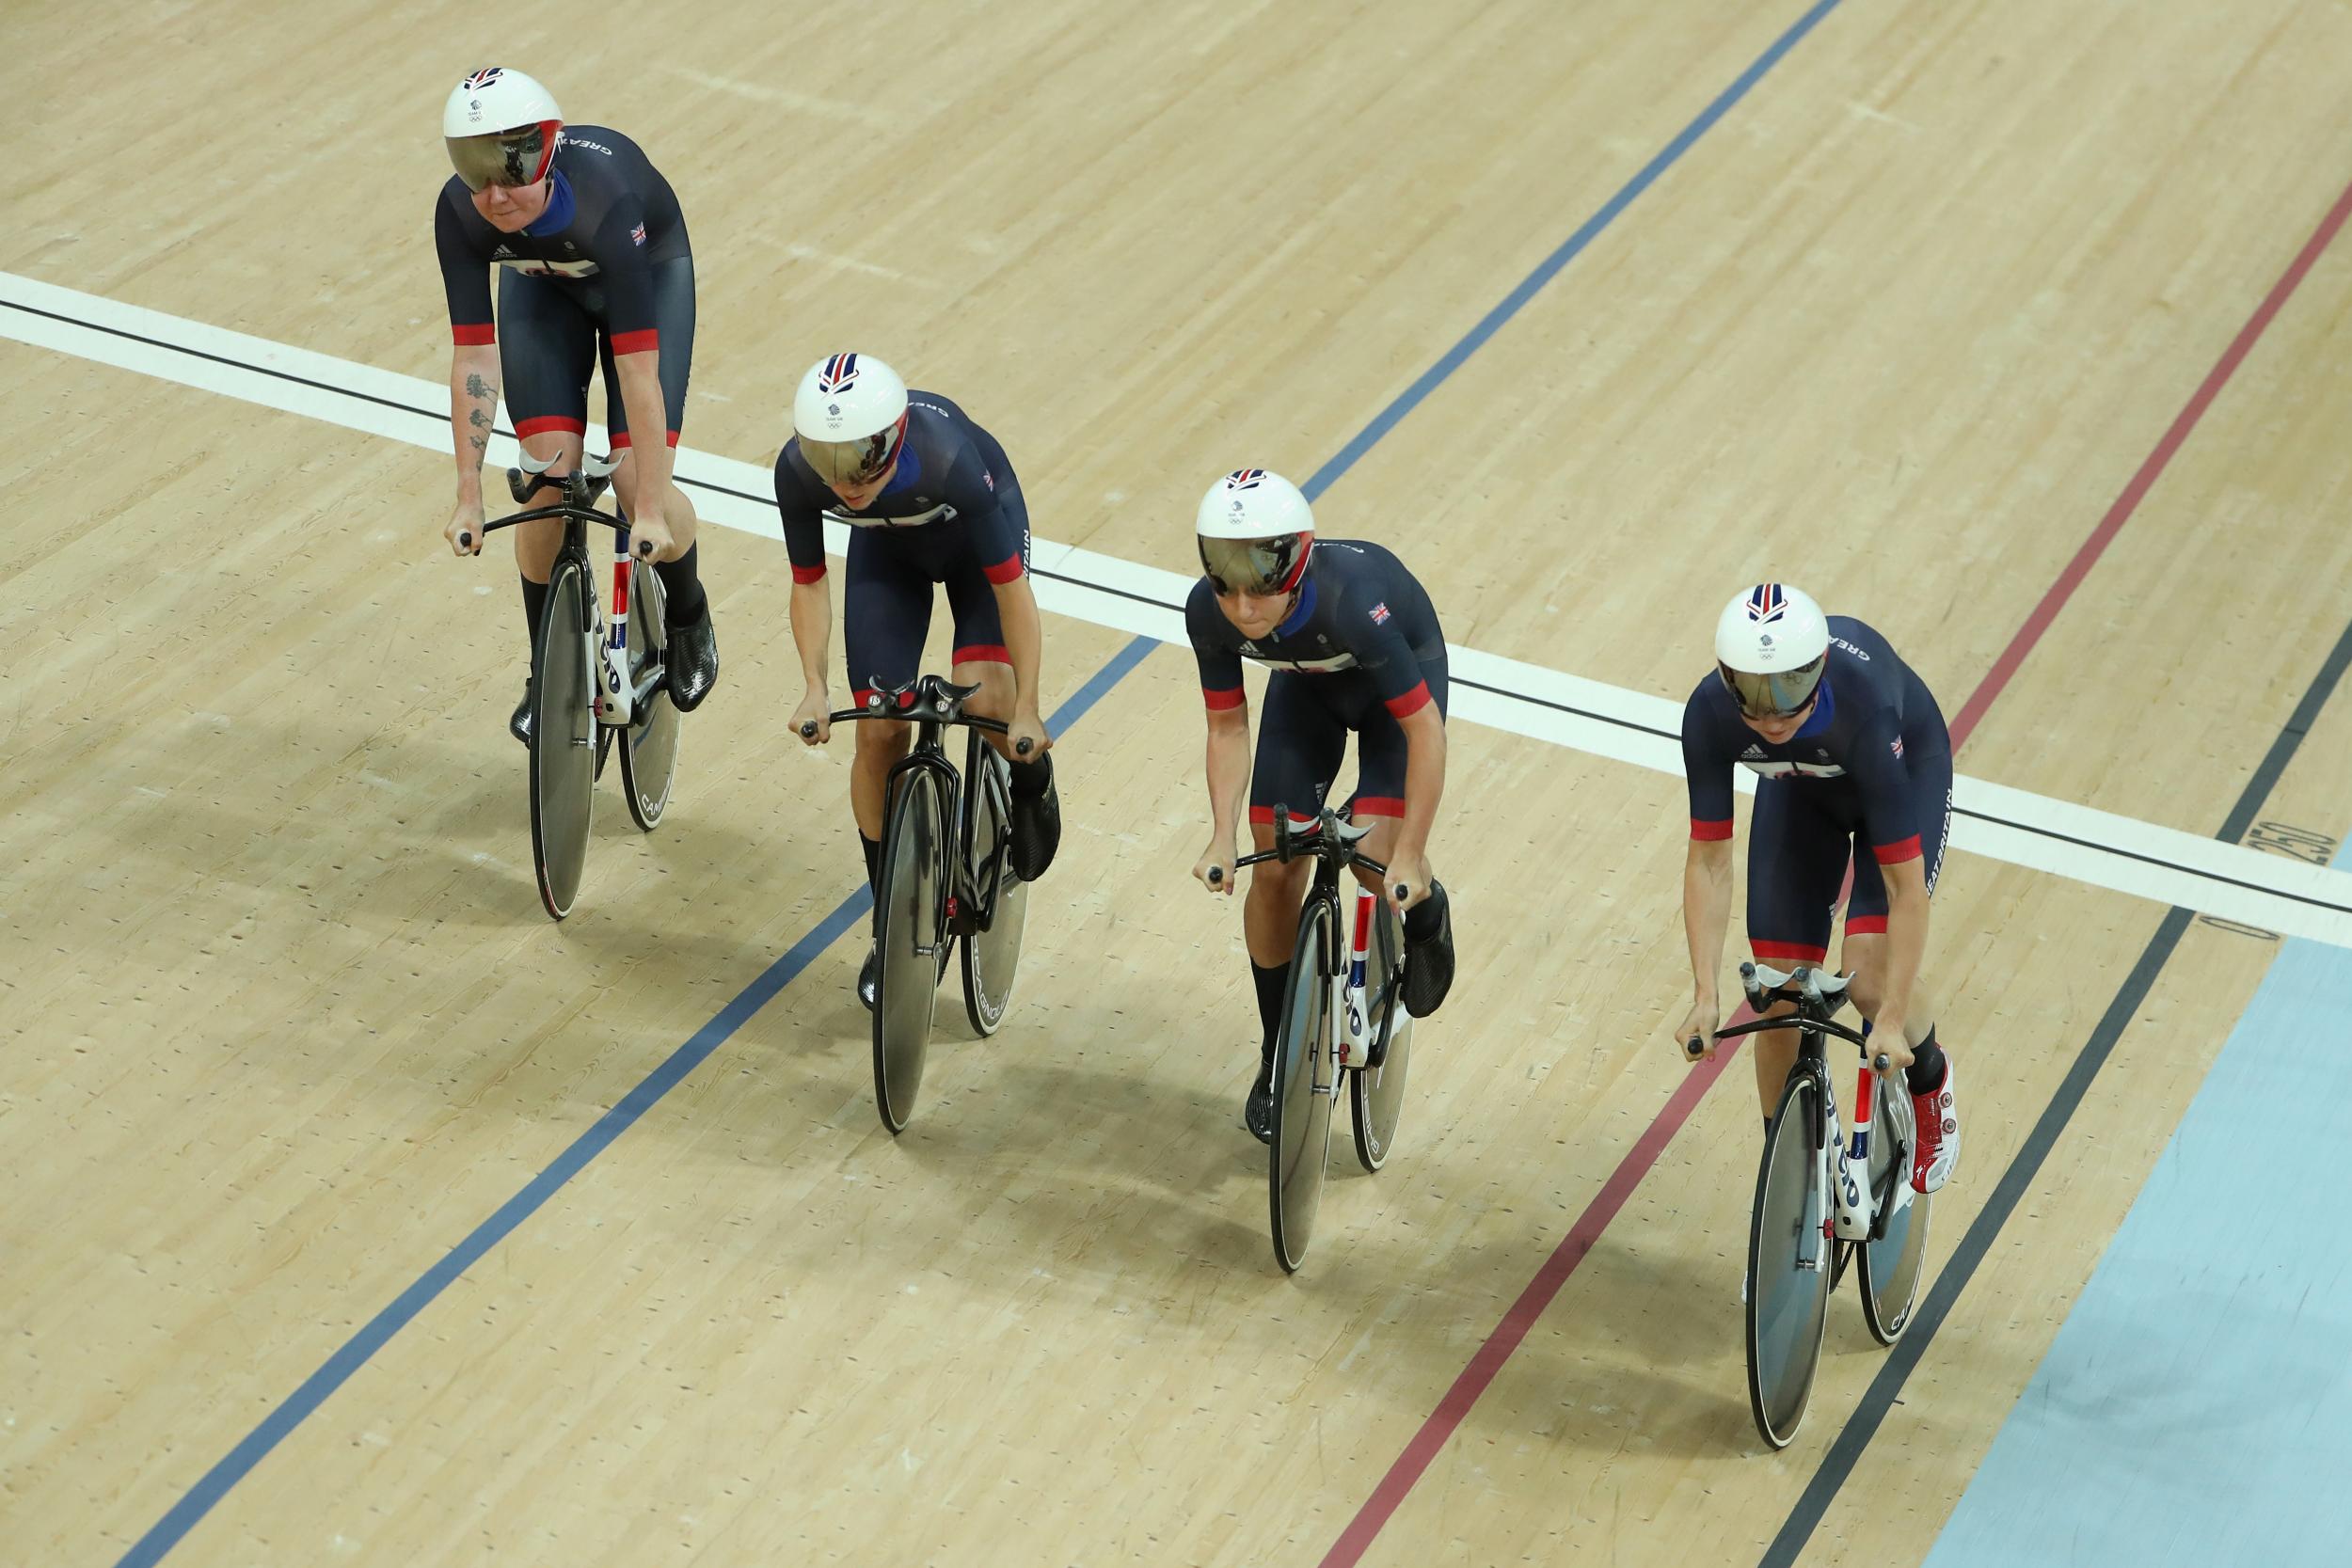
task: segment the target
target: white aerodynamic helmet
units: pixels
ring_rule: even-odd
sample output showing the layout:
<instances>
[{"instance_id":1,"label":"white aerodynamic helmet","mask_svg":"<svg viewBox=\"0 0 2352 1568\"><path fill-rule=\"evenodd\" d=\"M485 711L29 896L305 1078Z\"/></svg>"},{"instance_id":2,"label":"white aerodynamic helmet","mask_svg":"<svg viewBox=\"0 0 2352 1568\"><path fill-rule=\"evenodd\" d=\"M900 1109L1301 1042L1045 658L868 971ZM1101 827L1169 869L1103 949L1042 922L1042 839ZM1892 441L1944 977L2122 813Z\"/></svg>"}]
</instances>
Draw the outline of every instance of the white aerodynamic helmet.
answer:
<instances>
[{"instance_id":1,"label":"white aerodynamic helmet","mask_svg":"<svg viewBox=\"0 0 2352 1568\"><path fill-rule=\"evenodd\" d=\"M1785 718L1801 711L1813 697L1824 670L1830 637L1823 611L1807 594L1783 584L1767 582L1744 591L1726 606L1719 618L1715 639L1718 673L1744 714L1753 719Z\"/></svg>"},{"instance_id":2,"label":"white aerodynamic helmet","mask_svg":"<svg viewBox=\"0 0 2352 1568\"><path fill-rule=\"evenodd\" d=\"M1260 468L1242 468L1223 476L1211 486L1197 509L1197 542L1203 568L1217 594L1272 595L1295 591L1305 573L1312 548L1313 520L1311 506L1297 487L1277 474Z\"/></svg>"},{"instance_id":3,"label":"white aerodynamic helmet","mask_svg":"<svg viewBox=\"0 0 2352 1568\"><path fill-rule=\"evenodd\" d=\"M800 381L793 404L793 424L803 456L818 477L830 483L865 483L887 470L897 459L906 431L909 402L907 388L895 370L870 356L846 352L829 356L811 368Z\"/></svg>"},{"instance_id":4,"label":"white aerodynamic helmet","mask_svg":"<svg viewBox=\"0 0 2352 1568\"><path fill-rule=\"evenodd\" d=\"M548 88L522 71L493 66L471 72L451 92L444 108L444 135L454 170L469 189L479 192L491 184L512 187L529 186L546 178L554 156L563 121L561 110Z\"/></svg>"}]
</instances>

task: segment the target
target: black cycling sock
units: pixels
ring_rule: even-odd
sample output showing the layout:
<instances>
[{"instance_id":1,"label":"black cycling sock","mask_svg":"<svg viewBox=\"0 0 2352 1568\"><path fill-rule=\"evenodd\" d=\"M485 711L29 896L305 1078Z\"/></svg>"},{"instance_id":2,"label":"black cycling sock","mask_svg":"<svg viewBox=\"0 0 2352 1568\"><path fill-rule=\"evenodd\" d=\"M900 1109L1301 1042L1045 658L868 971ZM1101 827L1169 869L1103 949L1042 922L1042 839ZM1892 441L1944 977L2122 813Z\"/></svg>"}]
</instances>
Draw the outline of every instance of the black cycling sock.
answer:
<instances>
[{"instance_id":1,"label":"black cycling sock","mask_svg":"<svg viewBox=\"0 0 2352 1568\"><path fill-rule=\"evenodd\" d=\"M707 609L707 595L698 578L698 544L690 546L677 560L655 562L655 570L666 593L665 629L672 630L693 624L702 619Z\"/></svg>"},{"instance_id":2,"label":"black cycling sock","mask_svg":"<svg viewBox=\"0 0 2352 1568\"><path fill-rule=\"evenodd\" d=\"M1032 761L1009 759L1011 794L1023 798L1034 798L1043 795L1052 784L1053 770L1050 754Z\"/></svg>"},{"instance_id":3,"label":"black cycling sock","mask_svg":"<svg viewBox=\"0 0 2352 1568\"><path fill-rule=\"evenodd\" d=\"M521 590L526 611L527 632L534 651L549 592L549 584L546 582L534 582L527 577L520 577Z\"/></svg>"},{"instance_id":4,"label":"black cycling sock","mask_svg":"<svg viewBox=\"0 0 2352 1568\"><path fill-rule=\"evenodd\" d=\"M1915 1096L1935 1092L1943 1086L1947 1073L1947 1062L1936 1042L1934 1029L1931 1028L1925 1040L1914 1048L1914 1061L1906 1070L1907 1087Z\"/></svg>"},{"instance_id":5,"label":"black cycling sock","mask_svg":"<svg viewBox=\"0 0 2352 1568\"><path fill-rule=\"evenodd\" d=\"M1289 961L1271 967L1259 965L1252 959L1251 968L1262 1023L1262 1054L1263 1060L1270 1062L1274 1052L1280 1012L1285 999L1292 965Z\"/></svg>"},{"instance_id":6,"label":"black cycling sock","mask_svg":"<svg viewBox=\"0 0 2352 1568\"><path fill-rule=\"evenodd\" d=\"M865 837L862 831L859 835L868 879L869 892L879 897L879 873L882 846L880 841Z\"/></svg>"},{"instance_id":7,"label":"black cycling sock","mask_svg":"<svg viewBox=\"0 0 2352 1568\"><path fill-rule=\"evenodd\" d=\"M1425 942L1433 940L1439 934L1447 906L1447 895L1441 884L1433 879L1427 896L1406 911L1404 924L1406 940L1413 942Z\"/></svg>"}]
</instances>

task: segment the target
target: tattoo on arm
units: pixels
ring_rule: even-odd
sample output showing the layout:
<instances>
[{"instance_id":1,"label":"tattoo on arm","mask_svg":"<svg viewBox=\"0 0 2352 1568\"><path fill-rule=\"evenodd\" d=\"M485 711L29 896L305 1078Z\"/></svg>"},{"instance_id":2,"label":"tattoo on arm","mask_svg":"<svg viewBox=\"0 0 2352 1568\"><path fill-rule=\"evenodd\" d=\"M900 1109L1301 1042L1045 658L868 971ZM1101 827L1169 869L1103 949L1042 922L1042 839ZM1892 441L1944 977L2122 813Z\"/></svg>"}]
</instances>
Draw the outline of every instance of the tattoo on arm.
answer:
<instances>
[{"instance_id":1,"label":"tattoo on arm","mask_svg":"<svg viewBox=\"0 0 2352 1568\"><path fill-rule=\"evenodd\" d=\"M487 430L492 426L491 417L479 408L475 408L469 413L469 424L477 429Z\"/></svg>"},{"instance_id":2,"label":"tattoo on arm","mask_svg":"<svg viewBox=\"0 0 2352 1568\"><path fill-rule=\"evenodd\" d=\"M469 444L474 454L477 469L482 463L486 450L486 436L476 434L469 436Z\"/></svg>"},{"instance_id":3,"label":"tattoo on arm","mask_svg":"<svg viewBox=\"0 0 2352 1568\"><path fill-rule=\"evenodd\" d=\"M466 391L469 397L496 399L498 389L486 382L478 372L469 372L467 379Z\"/></svg>"}]
</instances>

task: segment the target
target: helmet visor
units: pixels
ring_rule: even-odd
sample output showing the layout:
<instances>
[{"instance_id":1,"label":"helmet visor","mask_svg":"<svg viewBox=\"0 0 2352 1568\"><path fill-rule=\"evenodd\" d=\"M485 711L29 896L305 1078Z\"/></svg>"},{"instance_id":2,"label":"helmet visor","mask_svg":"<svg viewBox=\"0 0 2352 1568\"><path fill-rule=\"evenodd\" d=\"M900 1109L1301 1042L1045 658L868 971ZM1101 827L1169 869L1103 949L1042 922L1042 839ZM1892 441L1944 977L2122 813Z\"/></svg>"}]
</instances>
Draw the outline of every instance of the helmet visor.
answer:
<instances>
[{"instance_id":1,"label":"helmet visor","mask_svg":"<svg viewBox=\"0 0 2352 1568\"><path fill-rule=\"evenodd\" d=\"M1804 664L1785 672L1755 673L1737 671L1718 661L1719 674L1745 717L1756 720L1783 719L1798 714L1813 699L1825 665L1826 654Z\"/></svg>"},{"instance_id":2,"label":"helmet visor","mask_svg":"<svg viewBox=\"0 0 2352 1568\"><path fill-rule=\"evenodd\" d=\"M493 184L511 188L532 185L545 177L551 155L555 126L550 122L471 136L444 138L455 171L469 190L479 192Z\"/></svg>"},{"instance_id":3,"label":"helmet visor","mask_svg":"<svg viewBox=\"0 0 2352 1568\"><path fill-rule=\"evenodd\" d=\"M1216 593L1223 597L1234 594L1269 595L1291 591L1302 574L1312 534L1290 533L1257 539L1232 539L1198 536L1200 561Z\"/></svg>"},{"instance_id":4,"label":"helmet visor","mask_svg":"<svg viewBox=\"0 0 2352 1568\"><path fill-rule=\"evenodd\" d=\"M865 484L887 471L897 460L906 428L906 416L902 416L880 433L851 440L825 440L799 436L800 451L813 471L827 483Z\"/></svg>"}]
</instances>

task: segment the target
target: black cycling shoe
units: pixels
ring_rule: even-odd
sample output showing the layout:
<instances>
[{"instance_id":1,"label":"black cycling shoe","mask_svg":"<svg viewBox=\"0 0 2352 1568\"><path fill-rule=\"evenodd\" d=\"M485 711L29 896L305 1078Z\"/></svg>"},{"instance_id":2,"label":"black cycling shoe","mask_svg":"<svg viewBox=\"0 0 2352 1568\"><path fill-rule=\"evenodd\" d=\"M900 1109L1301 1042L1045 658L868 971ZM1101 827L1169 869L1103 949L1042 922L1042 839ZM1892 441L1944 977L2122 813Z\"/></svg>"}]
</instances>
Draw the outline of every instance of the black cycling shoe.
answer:
<instances>
[{"instance_id":1,"label":"black cycling shoe","mask_svg":"<svg viewBox=\"0 0 2352 1568\"><path fill-rule=\"evenodd\" d=\"M878 951L870 946L859 974L856 986L857 995L862 1005L870 1012L876 1007L878 991L877 979Z\"/></svg>"},{"instance_id":2,"label":"black cycling shoe","mask_svg":"<svg viewBox=\"0 0 2352 1568\"><path fill-rule=\"evenodd\" d=\"M1035 883L1050 866L1057 850L1061 827L1057 786L1049 776L1045 789L1033 796L1010 792L1011 830L1009 854L1014 872L1024 883Z\"/></svg>"},{"instance_id":3,"label":"black cycling shoe","mask_svg":"<svg viewBox=\"0 0 2352 1568\"><path fill-rule=\"evenodd\" d=\"M533 704L532 682L527 676L525 689L521 699L510 718L510 733L520 742L528 747L532 736Z\"/></svg>"},{"instance_id":4,"label":"black cycling shoe","mask_svg":"<svg viewBox=\"0 0 2352 1568\"><path fill-rule=\"evenodd\" d=\"M1430 1017L1438 1009L1452 987L1456 960L1451 932L1450 902L1440 912L1438 930L1433 937L1419 942L1406 936L1403 998L1408 1010L1416 1020Z\"/></svg>"},{"instance_id":5,"label":"black cycling shoe","mask_svg":"<svg viewBox=\"0 0 2352 1568\"><path fill-rule=\"evenodd\" d=\"M1273 1138L1274 1116L1272 1083L1272 1060L1268 1058L1263 1061L1261 1070L1248 1094L1245 1109L1245 1126L1261 1144L1270 1144Z\"/></svg>"},{"instance_id":6,"label":"black cycling shoe","mask_svg":"<svg viewBox=\"0 0 2352 1568\"><path fill-rule=\"evenodd\" d=\"M720 661L708 605L696 622L670 628L665 652L666 686L675 709L689 713L701 704L715 685Z\"/></svg>"}]
</instances>

